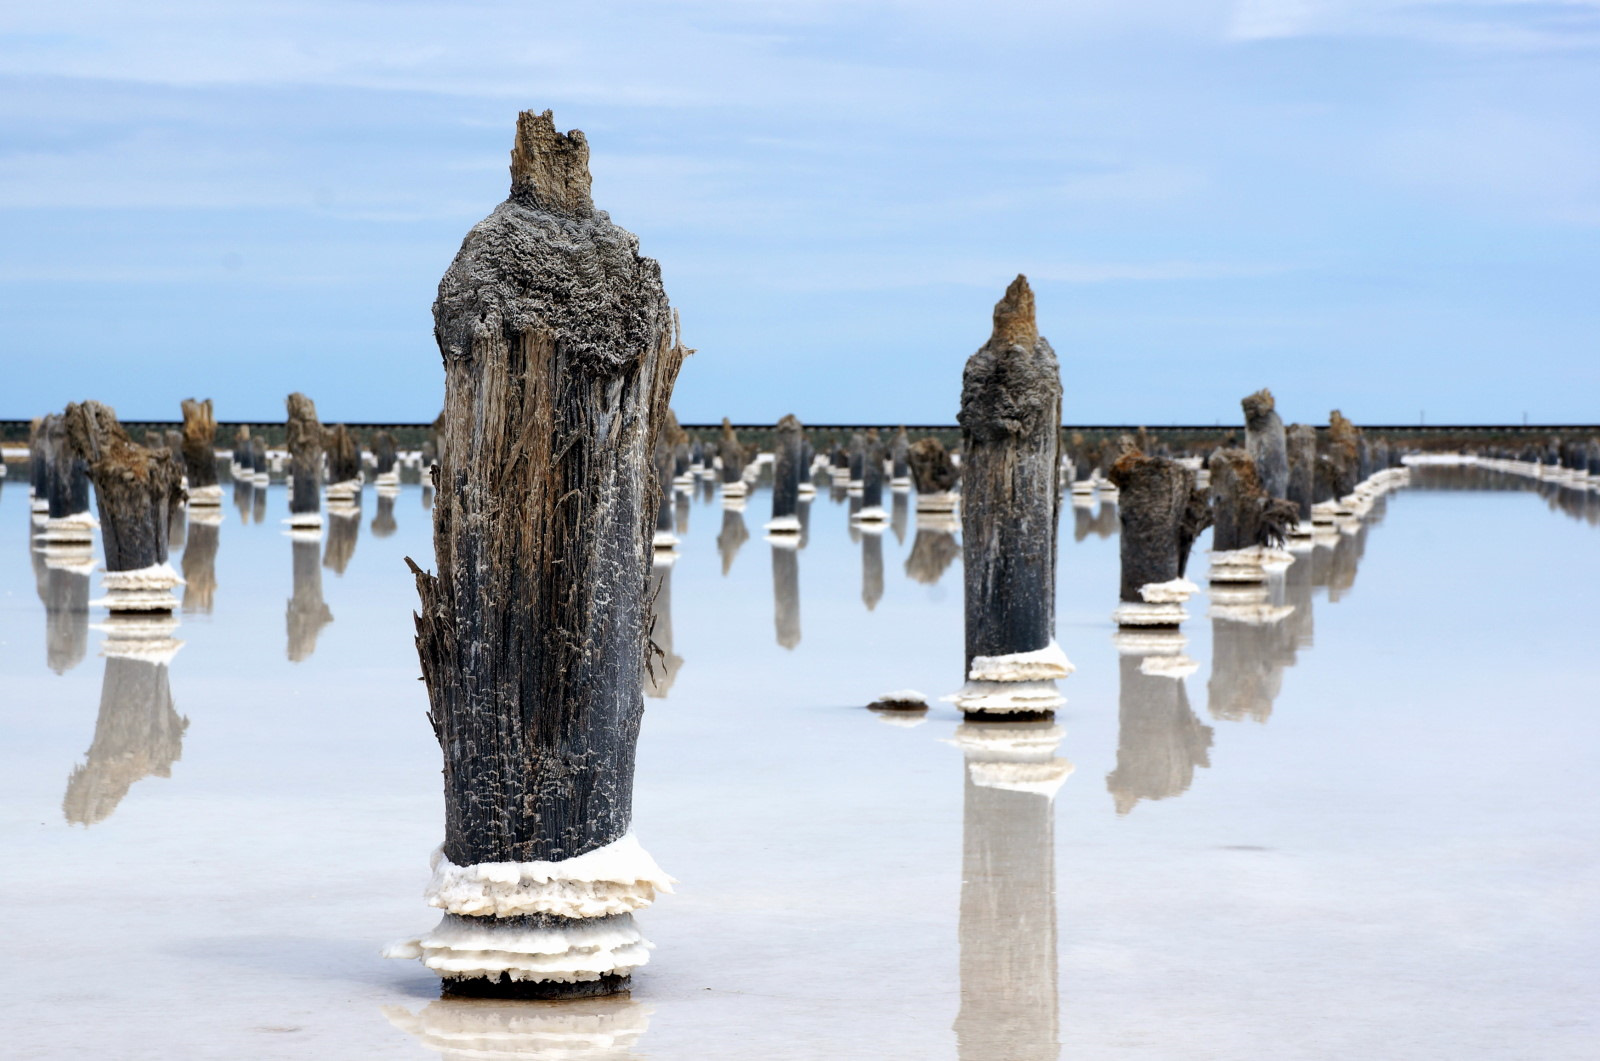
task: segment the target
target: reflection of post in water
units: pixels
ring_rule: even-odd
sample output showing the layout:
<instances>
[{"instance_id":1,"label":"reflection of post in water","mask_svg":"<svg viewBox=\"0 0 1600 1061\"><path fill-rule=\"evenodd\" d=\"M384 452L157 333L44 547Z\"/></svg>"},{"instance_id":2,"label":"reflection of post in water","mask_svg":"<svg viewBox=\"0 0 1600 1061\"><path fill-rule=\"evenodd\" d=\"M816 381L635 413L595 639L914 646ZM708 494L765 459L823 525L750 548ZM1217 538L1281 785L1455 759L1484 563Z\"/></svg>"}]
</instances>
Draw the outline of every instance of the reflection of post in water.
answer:
<instances>
[{"instance_id":1,"label":"reflection of post in water","mask_svg":"<svg viewBox=\"0 0 1600 1061\"><path fill-rule=\"evenodd\" d=\"M239 514L241 523L248 524L252 521L252 516L255 488L252 482L247 478L234 478L232 486L232 495L235 506ZM249 475L248 469L244 475Z\"/></svg>"},{"instance_id":2,"label":"reflection of post in water","mask_svg":"<svg viewBox=\"0 0 1600 1061\"><path fill-rule=\"evenodd\" d=\"M800 597L798 571L798 550L792 539L785 541L774 536L771 546L775 625L777 644L787 649L794 649L801 641Z\"/></svg>"},{"instance_id":3,"label":"reflection of post in water","mask_svg":"<svg viewBox=\"0 0 1600 1061\"><path fill-rule=\"evenodd\" d=\"M686 486L674 488L674 511L676 534L681 538L688 534L690 514L692 483Z\"/></svg>"},{"instance_id":4,"label":"reflection of post in water","mask_svg":"<svg viewBox=\"0 0 1600 1061\"><path fill-rule=\"evenodd\" d=\"M264 522L267 510L268 490L267 485L258 483L254 487L252 499L252 523L259 524Z\"/></svg>"},{"instance_id":5,"label":"reflection of post in water","mask_svg":"<svg viewBox=\"0 0 1600 1061\"><path fill-rule=\"evenodd\" d=\"M180 758L182 739L189 721L175 712L168 677L169 652L143 658L113 655L107 656L98 718L93 741L82 765L75 767L69 779L62 806L65 819L71 824L91 825L110 817L134 783L148 776L170 777L172 764Z\"/></svg>"},{"instance_id":6,"label":"reflection of post in water","mask_svg":"<svg viewBox=\"0 0 1600 1061\"><path fill-rule=\"evenodd\" d=\"M862 509L862 496L859 490L848 490L848 532L852 543L860 543L862 536L861 525L857 518Z\"/></svg>"},{"instance_id":7,"label":"reflection of post in water","mask_svg":"<svg viewBox=\"0 0 1600 1061\"><path fill-rule=\"evenodd\" d=\"M198 517L193 520L181 562L184 584L182 607L183 612L208 614L212 612L216 588L215 561L219 546L220 510L213 508L208 511L214 514L211 518L203 519Z\"/></svg>"},{"instance_id":8,"label":"reflection of post in water","mask_svg":"<svg viewBox=\"0 0 1600 1061\"><path fill-rule=\"evenodd\" d=\"M327 537L322 566L332 569L336 575L342 576L351 561L359 537L360 511L349 506L330 504L327 516Z\"/></svg>"},{"instance_id":9,"label":"reflection of post in water","mask_svg":"<svg viewBox=\"0 0 1600 1061\"><path fill-rule=\"evenodd\" d=\"M1214 719L1235 721L1249 718L1264 723L1270 717L1276 697L1281 689L1283 670L1294 663L1302 632L1310 629L1292 621L1294 612L1287 603L1285 574L1271 573L1266 586L1267 601L1259 605L1235 607L1213 605L1211 615L1213 627L1213 663L1208 685L1208 711Z\"/></svg>"},{"instance_id":10,"label":"reflection of post in water","mask_svg":"<svg viewBox=\"0 0 1600 1061\"><path fill-rule=\"evenodd\" d=\"M334 619L323 598L321 568L319 564L319 549L320 535L311 531L292 534L293 564L293 596L287 603L286 620L288 640L287 655L291 662L302 662L314 653L320 630Z\"/></svg>"},{"instance_id":11,"label":"reflection of post in water","mask_svg":"<svg viewBox=\"0 0 1600 1061\"><path fill-rule=\"evenodd\" d=\"M536 1004L449 998L433 1001L414 1014L402 1006L383 1006L383 1014L394 1026L416 1037L422 1045L449 1061L533 1061L537 1059L572 1061L642 1061L634 1048L647 1029L651 1009L624 995Z\"/></svg>"},{"instance_id":12,"label":"reflection of post in water","mask_svg":"<svg viewBox=\"0 0 1600 1061\"><path fill-rule=\"evenodd\" d=\"M376 538L386 538L391 536L397 531L397 523L394 512L397 491L389 489L380 489L376 491L377 506L376 513L370 525L370 530Z\"/></svg>"},{"instance_id":13,"label":"reflection of post in water","mask_svg":"<svg viewBox=\"0 0 1600 1061\"><path fill-rule=\"evenodd\" d=\"M652 566L648 599L651 603L650 631L645 682L645 695L656 698L666 698L684 661L674 650L671 611L671 576L676 554L669 550L656 549Z\"/></svg>"},{"instance_id":14,"label":"reflection of post in water","mask_svg":"<svg viewBox=\"0 0 1600 1061\"><path fill-rule=\"evenodd\" d=\"M722 526L717 539L717 545L721 561L722 576L727 576L738 552L749 536L742 505L724 506Z\"/></svg>"},{"instance_id":15,"label":"reflection of post in water","mask_svg":"<svg viewBox=\"0 0 1600 1061\"><path fill-rule=\"evenodd\" d=\"M952 517L918 514L915 536L904 566L906 574L915 581L928 585L936 585L953 561L961 556L962 548L952 532L959 527L959 521Z\"/></svg>"},{"instance_id":16,"label":"reflection of post in water","mask_svg":"<svg viewBox=\"0 0 1600 1061\"><path fill-rule=\"evenodd\" d=\"M38 552L34 552L36 572L40 576L40 594L45 605L47 625L46 636L47 664L54 673L63 674L81 662L86 653L88 634L88 613L90 590L90 573L96 568L91 554L86 551L81 557L51 556L47 559Z\"/></svg>"},{"instance_id":17,"label":"reflection of post in water","mask_svg":"<svg viewBox=\"0 0 1600 1061\"><path fill-rule=\"evenodd\" d=\"M187 514L185 504L172 504L169 510L168 519L168 547L170 551L184 548L187 537Z\"/></svg>"},{"instance_id":18,"label":"reflection of post in water","mask_svg":"<svg viewBox=\"0 0 1600 1061\"><path fill-rule=\"evenodd\" d=\"M1054 756L1064 731L1049 722L1015 722L999 724L962 724L952 741L965 755L962 885L960 913L960 1009L954 1025L961 1061L1043 1061L1059 1057L1058 986L1053 831L1053 795L1072 770L1071 764Z\"/></svg>"},{"instance_id":19,"label":"reflection of post in water","mask_svg":"<svg viewBox=\"0 0 1600 1061\"><path fill-rule=\"evenodd\" d=\"M904 544L907 529L909 514L909 492L897 489L893 492L890 525L898 544Z\"/></svg>"},{"instance_id":20,"label":"reflection of post in water","mask_svg":"<svg viewBox=\"0 0 1600 1061\"><path fill-rule=\"evenodd\" d=\"M862 600L869 611L874 610L884 594L883 545L882 541L883 523L875 525L867 524L862 526Z\"/></svg>"},{"instance_id":21,"label":"reflection of post in water","mask_svg":"<svg viewBox=\"0 0 1600 1061\"><path fill-rule=\"evenodd\" d=\"M1119 527L1119 509L1117 500L1102 496L1098 507L1089 529L1095 536L1101 539L1107 539L1117 534Z\"/></svg>"},{"instance_id":22,"label":"reflection of post in water","mask_svg":"<svg viewBox=\"0 0 1600 1061\"><path fill-rule=\"evenodd\" d=\"M1190 707L1184 678L1195 666L1184 656L1125 654L1120 656L1119 737L1116 768L1107 777L1106 783L1119 815L1129 813L1140 800L1158 800L1178 796L1190 787L1196 767L1209 767L1209 752L1213 739L1213 729L1201 723ZM1164 665L1180 660L1187 666Z\"/></svg>"},{"instance_id":23,"label":"reflection of post in water","mask_svg":"<svg viewBox=\"0 0 1600 1061\"><path fill-rule=\"evenodd\" d=\"M809 544L809 532L812 502L812 497L802 497L797 500L796 507L796 513L800 528L798 547L803 549Z\"/></svg>"}]
</instances>

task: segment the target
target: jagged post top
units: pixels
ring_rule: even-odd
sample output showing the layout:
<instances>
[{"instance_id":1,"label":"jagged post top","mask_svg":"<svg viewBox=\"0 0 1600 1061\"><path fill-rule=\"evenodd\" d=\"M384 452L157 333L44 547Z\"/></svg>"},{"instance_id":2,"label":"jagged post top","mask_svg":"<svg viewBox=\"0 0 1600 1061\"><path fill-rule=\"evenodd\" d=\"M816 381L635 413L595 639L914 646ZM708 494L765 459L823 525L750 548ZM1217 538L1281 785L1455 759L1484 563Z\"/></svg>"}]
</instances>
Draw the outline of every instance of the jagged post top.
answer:
<instances>
[{"instance_id":1,"label":"jagged post top","mask_svg":"<svg viewBox=\"0 0 1600 1061\"><path fill-rule=\"evenodd\" d=\"M1008 287L1003 297L996 305L993 312L993 332L992 341L1030 349L1039 338L1036 320L1035 297L1024 274L1018 274Z\"/></svg>"},{"instance_id":2,"label":"jagged post top","mask_svg":"<svg viewBox=\"0 0 1600 1061\"><path fill-rule=\"evenodd\" d=\"M518 114L516 138L511 154L511 197L554 212L577 215L593 213L588 143L582 131L573 129L562 135L555 128L552 110L540 112L524 111Z\"/></svg>"},{"instance_id":3,"label":"jagged post top","mask_svg":"<svg viewBox=\"0 0 1600 1061\"><path fill-rule=\"evenodd\" d=\"M1264 388L1240 400L1243 409L1247 425L1254 426L1260 423L1271 413L1275 411L1275 400L1269 389Z\"/></svg>"},{"instance_id":4,"label":"jagged post top","mask_svg":"<svg viewBox=\"0 0 1600 1061\"><path fill-rule=\"evenodd\" d=\"M1030 436L1046 427L1052 434L1058 430L1061 389L1059 366L1049 343L1038 333L1034 296L1025 276L1019 273L994 308L992 337L969 359L964 370L961 404L958 420L966 434L979 441Z\"/></svg>"},{"instance_id":5,"label":"jagged post top","mask_svg":"<svg viewBox=\"0 0 1600 1061\"><path fill-rule=\"evenodd\" d=\"M776 425L776 431L781 434L791 433L797 437L803 433L803 425L793 413L783 415Z\"/></svg>"}]
</instances>

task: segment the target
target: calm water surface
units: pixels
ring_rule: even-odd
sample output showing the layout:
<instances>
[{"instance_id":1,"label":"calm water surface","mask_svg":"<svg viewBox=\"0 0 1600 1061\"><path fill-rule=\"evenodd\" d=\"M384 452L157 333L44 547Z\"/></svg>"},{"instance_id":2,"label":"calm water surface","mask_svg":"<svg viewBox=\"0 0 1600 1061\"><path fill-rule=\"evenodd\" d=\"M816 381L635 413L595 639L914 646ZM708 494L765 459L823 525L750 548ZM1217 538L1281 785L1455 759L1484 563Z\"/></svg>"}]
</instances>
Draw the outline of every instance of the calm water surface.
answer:
<instances>
[{"instance_id":1,"label":"calm water surface","mask_svg":"<svg viewBox=\"0 0 1600 1061\"><path fill-rule=\"evenodd\" d=\"M1380 503L1359 531L1300 559L1274 590L1290 617L1263 627L1210 618L1204 597L1189 602L1189 677L1150 675L1112 644L1118 577L1114 505L1064 511L1057 638L1078 667L1054 727L971 727L937 701L924 720L877 716L860 706L890 689L948 694L961 680L961 570L957 538L917 528L903 507L882 536L852 532L847 499L820 491L798 553L763 540L770 495L757 489L742 516L702 489L678 500L680 559L659 573L667 663L647 704L636 793L636 833L680 885L639 918L657 949L628 999L539 1007L437 1002L437 981L417 964L381 960L379 947L436 921L420 896L441 827L439 768L409 628L415 594L402 557L431 557L429 512L416 484L385 500L366 488L359 520L333 520L319 543L286 538L284 487L230 490L218 528L190 523L172 561L190 578L171 665L103 658L99 577L49 567L29 547L28 491L15 466L0 492L0 826L7 858L0 885L8 942L0 1004L0 1055L24 1058L887 1058L1016 1061L1051 1058L1590 1058L1600 1055L1600 830L1592 796L1600 755L1593 593L1600 580L1600 497L1480 471L1430 468Z\"/></svg>"}]
</instances>

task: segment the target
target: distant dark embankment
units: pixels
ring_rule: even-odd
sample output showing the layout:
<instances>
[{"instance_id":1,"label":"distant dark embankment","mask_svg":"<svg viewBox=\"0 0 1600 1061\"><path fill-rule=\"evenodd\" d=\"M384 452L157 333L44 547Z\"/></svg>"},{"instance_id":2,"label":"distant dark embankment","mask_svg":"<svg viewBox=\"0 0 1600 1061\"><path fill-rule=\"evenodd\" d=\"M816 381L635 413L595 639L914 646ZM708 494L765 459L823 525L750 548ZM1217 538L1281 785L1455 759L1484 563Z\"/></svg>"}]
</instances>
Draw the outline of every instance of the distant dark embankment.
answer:
<instances>
[{"instance_id":1,"label":"distant dark embankment","mask_svg":"<svg viewBox=\"0 0 1600 1061\"><path fill-rule=\"evenodd\" d=\"M1357 425L1373 440L1383 439L1404 450L1449 451L1495 446L1518 446L1555 437L1586 439L1600 433L1600 424L1468 425L1361 425ZM1183 425L1067 425L1061 428L1068 438L1076 434L1091 446L1145 429L1153 441L1162 442L1174 449L1201 454L1219 446L1243 445L1243 427ZM848 444L851 434L872 429L891 434L904 425L911 440L932 435L949 448L959 446L960 428L955 424L834 424L806 422L807 436L819 452L838 442ZM399 450L417 450L433 429L430 423L347 423L347 427L363 439L379 429L391 433ZM285 423L218 420L216 438L229 440L241 424L270 448L283 448ZM737 436L762 451L771 451L773 424L732 424ZM0 442L9 446L26 446L29 436L29 420L0 420ZM149 431L181 430L181 422L175 421L126 421L124 427L137 439ZM681 424L692 440L712 441L720 436L721 424Z\"/></svg>"}]
</instances>

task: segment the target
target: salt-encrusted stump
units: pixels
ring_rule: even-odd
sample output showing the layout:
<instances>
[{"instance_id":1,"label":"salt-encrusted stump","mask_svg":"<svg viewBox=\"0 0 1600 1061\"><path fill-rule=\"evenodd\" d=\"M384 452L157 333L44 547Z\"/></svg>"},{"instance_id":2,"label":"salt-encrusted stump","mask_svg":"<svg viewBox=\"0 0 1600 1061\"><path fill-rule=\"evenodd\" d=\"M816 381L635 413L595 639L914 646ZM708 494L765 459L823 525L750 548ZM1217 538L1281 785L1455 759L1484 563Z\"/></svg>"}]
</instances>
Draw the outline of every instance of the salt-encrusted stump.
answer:
<instances>
[{"instance_id":1,"label":"salt-encrusted stump","mask_svg":"<svg viewBox=\"0 0 1600 1061\"><path fill-rule=\"evenodd\" d=\"M851 434L848 452L848 476L847 485L849 489L860 490L864 484L864 472L866 461L867 435L863 432L858 431Z\"/></svg>"},{"instance_id":2,"label":"salt-encrusted stump","mask_svg":"<svg viewBox=\"0 0 1600 1061\"><path fill-rule=\"evenodd\" d=\"M41 421L38 436L41 443L45 506L43 526L37 536L47 555L58 550L78 555L91 544L97 523L90 511L88 461L83 452L72 444L66 415L50 414Z\"/></svg>"},{"instance_id":3,"label":"salt-encrusted stump","mask_svg":"<svg viewBox=\"0 0 1600 1061\"><path fill-rule=\"evenodd\" d=\"M1119 605L1112 619L1121 627L1176 629L1188 616L1181 605L1199 588L1183 577L1189 545L1202 528L1192 526L1194 519L1205 519L1206 506L1192 506L1193 473L1170 458L1150 457L1136 450L1124 454L1111 468L1109 477L1119 490L1121 580Z\"/></svg>"},{"instance_id":4,"label":"salt-encrusted stump","mask_svg":"<svg viewBox=\"0 0 1600 1061\"><path fill-rule=\"evenodd\" d=\"M241 477L247 477L252 474L250 465L251 461L250 429L248 425L241 425L236 428L233 447L231 454L229 471L232 478L237 480Z\"/></svg>"},{"instance_id":5,"label":"salt-encrusted stump","mask_svg":"<svg viewBox=\"0 0 1600 1061\"><path fill-rule=\"evenodd\" d=\"M773 538L768 539L771 543L771 557L774 599L775 639L780 646L791 650L799 644L802 636L797 543Z\"/></svg>"},{"instance_id":6,"label":"salt-encrusted stump","mask_svg":"<svg viewBox=\"0 0 1600 1061\"><path fill-rule=\"evenodd\" d=\"M321 493L324 435L312 400L297 391L286 398L287 413L286 440L289 453L289 524L291 528L312 531L321 527ZM264 467L257 466L257 481L264 475ZM258 453L264 465L264 449ZM252 453L253 466L258 454Z\"/></svg>"},{"instance_id":7,"label":"salt-encrusted stump","mask_svg":"<svg viewBox=\"0 0 1600 1061\"><path fill-rule=\"evenodd\" d=\"M722 525L717 538L717 546L724 578L728 575L739 551L750 536L741 508L724 507Z\"/></svg>"},{"instance_id":8,"label":"salt-encrusted stump","mask_svg":"<svg viewBox=\"0 0 1600 1061\"><path fill-rule=\"evenodd\" d=\"M47 513L49 508L48 491L48 458L45 444L44 429L46 417L36 417L31 420L29 442L30 511L34 513Z\"/></svg>"},{"instance_id":9,"label":"salt-encrusted stump","mask_svg":"<svg viewBox=\"0 0 1600 1061\"><path fill-rule=\"evenodd\" d=\"M1317 503L1314 507L1314 517L1318 522L1333 523L1339 518L1348 518L1352 513L1349 500L1359 479L1358 469L1359 455L1358 436L1354 425L1337 410L1332 410L1323 446L1319 447L1316 485Z\"/></svg>"},{"instance_id":10,"label":"salt-encrusted stump","mask_svg":"<svg viewBox=\"0 0 1600 1061\"><path fill-rule=\"evenodd\" d=\"M216 423L211 399L198 400L190 398L181 403L183 422L181 438L181 449L187 484L188 505L193 509L204 508L211 509L220 508L222 501L222 491L217 472L217 460L215 447Z\"/></svg>"},{"instance_id":11,"label":"salt-encrusted stump","mask_svg":"<svg viewBox=\"0 0 1600 1061\"><path fill-rule=\"evenodd\" d=\"M1119 816L1130 813L1140 800L1153 801L1179 796L1190 788L1196 767L1209 767L1209 751L1213 742L1213 731L1194 714L1187 695L1185 677L1194 668L1192 661L1180 668L1164 667L1165 657L1125 655L1119 657L1119 736L1116 767L1105 781Z\"/></svg>"},{"instance_id":12,"label":"salt-encrusted stump","mask_svg":"<svg viewBox=\"0 0 1600 1061\"><path fill-rule=\"evenodd\" d=\"M803 429L799 420L789 413L778 422L774 435L774 460L771 519L764 527L768 534L780 536L798 536L800 529L798 510L803 463Z\"/></svg>"},{"instance_id":13,"label":"salt-encrusted stump","mask_svg":"<svg viewBox=\"0 0 1600 1061\"><path fill-rule=\"evenodd\" d=\"M1275 401L1269 389L1263 389L1244 398L1241 403L1246 420L1246 450L1255 461L1262 488L1268 497L1280 499L1287 497L1289 466L1285 428L1275 409Z\"/></svg>"},{"instance_id":14,"label":"salt-encrusted stump","mask_svg":"<svg viewBox=\"0 0 1600 1061\"><path fill-rule=\"evenodd\" d=\"M340 510L352 511L359 505L362 487L361 453L355 438L344 423L325 429L324 443L329 481L325 491L330 513Z\"/></svg>"},{"instance_id":15,"label":"salt-encrusted stump","mask_svg":"<svg viewBox=\"0 0 1600 1061\"><path fill-rule=\"evenodd\" d=\"M675 556L657 551L653 559L648 592L651 615L646 679L644 687L645 695L654 698L666 698L685 660L675 652L671 610L671 579Z\"/></svg>"},{"instance_id":16,"label":"salt-encrusted stump","mask_svg":"<svg viewBox=\"0 0 1600 1061\"><path fill-rule=\"evenodd\" d=\"M956 698L964 713L1006 718L1052 713L1060 697L1042 697L1037 685L1068 676L1073 669L1054 639L1056 536L1060 507L1058 445L1062 388L1055 354L1036 328L1033 292L1020 274L995 307L993 335L966 363L958 422L962 429L962 518L965 615L965 676L969 684Z\"/></svg>"},{"instance_id":17,"label":"salt-encrusted stump","mask_svg":"<svg viewBox=\"0 0 1600 1061\"><path fill-rule=\"evenodd\" d=\"M269 485L270 477L267 453L265 442L259 438L252 438L250 442L250 477L253 484L259 486ZM320 454L317 460L320 467Z\"/></svg>"},{"instance_id":18,"label":"salt-encrusted stump","mask_svg":"<svg viewBox=\"0 0 1600 1061\"><path fill-rule=\"evenodd\" d=\"M748 491L748 485L745 481L745 466L749 455L740 443L729 419L725 417L722 422L718 446L721 487L725 505L731 499L741 506Z\"/></svg>"},{"instance_id":19,"label":"salt-encrusted stump","mask_svg":"<svg viewBox=\"0 0 1600 1061\"><path fill-rule=\"evenodd\" d=\"M167 668L175 648L152 658L119 654L108 649L98 716L93 740L82 764L72 770L62 805L64 818L71 824L89 826L105 820L112 814L135 782L149 776L170 777L172 764L179 760L188 720L175 712Z\"/></svg>"},{"instance_id":20,"label":"salt-encrusted stump","mask_svg":"<svg viewBox=\"0 0 1600 1061\"><path fill-rule=\"evenodd\" d=\"M1055 754L1064 733L1059 726L1036 722L1004 725L962 724L951 742L964 754L963 843L959 928L961 1005L954 1023L959 1058L975 1061L1055 1061L1060 1052L1053 796L1074 768Z\"/></svg>"},{"instance_id":21,"label":"salt-encrusted stump","mask_svg":"<svg viewBox=\"0 0 1600 1061\"><path fill-rule=\"evenodd\" d=\"M510 198L470 231L440 286L433 312L447 379L434 513L437 576L413 566L421 598L417 641L434 727L445 758L445 834L427 896L445 915L437 928L388 952L418 959L442 976L447 993L505 997L564 998L620 992L649 952L631 916L671 883L629 832L635 747L643 706L650 619L647 595L658 489L650 457L684 355L656 262L638 255L637 240L591 203L587 143L581 133L558 134L549 113L519 115Z\"/></svg>"},{"instance_id":22,"label":"salt-encrusted stump","mask_svg":"<svg viewBox=\"0 0 1600 1061\"><path fill-rule=\"evenodd\" d=\"M911 486L911 477L909 461L910 442L907 429L902 425L896 432L889 446L889 455L891 463L891 476L890 483L892 490L898 493L907 491Z\"/></svg>"},{"instance_id":23,"label":"salt-encrusted stump","mask_svg":"<svg viewBox=\"0 0 1600 1061\"><path fill-rule=\"evenodd\" d=\"M286 606L287 658L292 662L301 662L313 656L321 629L333 621L334 617L324 600L319 552L320 539L309 534L291 535L292 561L292 595Z\"/></svg>"},{"instance_id":24,"label":"salt-encrusted stump","mask_svg":"<svg viewBox=\"0 0 1600 1061\"><path fill-rule=\"evenodd\" d=\"M817 461L817 455L811 442L802 430L800 469L801 475L797 493L800 500L808 500L814 498L816 493L816 485L810 480L814 474Z\"/></svg>"},{"instance_id":25,"label":"salt-encrusted stump","mask_svg":"<svg viewBox=\"0 0 1600 1061\"><path fill-rule=\"evenodd\" d=\"M181 503L181 469L165 446L156 451L131 441L110 408L93 401L68 405L65 418L71 448L87 463L89 476L95 487L106 569L102 582L108 595L100 602L114 613L171 613L179 605L171 590L182 582L168 562L169 514L174 503Z\"/></svg>"},{"instance_id":26,"label":"salt-encrusted stump","mask_svg":"<svg viewBox=\"0 0 1600 1061\"><path fill-rule=\"evenodd\" d=\"M862 475L860 497L861 505L852 518L860 525L862 530L882 533L889 515L883 506L884 478L884 468L887 458L887 451L874 429L866 434L863 443Z\"/></svg>"},{"instance_id":27,"label":"salt-encrusted stump","mask_svg":"<svg viewBox=\"0 0 1600 1061\"><path fill-rule=\"evenodd\" d=\"M948 515L955 512L959 500L954 490L959 478L959 472L942 443L936 437L928 436L914 442L908 452L908 461L917 494L916 510L919 515L925 513Z\"/></svg>"},{"instance_id":28,"label":"salt-encrusted stump","mask_svg":"<svg viewBox=\"0 0 1600 1061\"><path fill-rule=\"evenodd\" d=\"M1285 497L1296 506L1298 521L1289 531L1291 539L1309 539L1313 533L1313 506L1315 502L1316 462L1316 432L1310 425L1295 424L1288 427L1286 441L1289 472Z\"/></svg>"},{"instance_id":29,"label":"salt-encrusted stump","mask_svg":"<svg viewBox=\"0 0 1600 1061\"><path fill-rule=\"evenodd\" d=\"M398 486L400 482L396 442L392 434L387 431L378 431L371 438L371 448L374 458L375 486Z\"/></svg>"},{"instance_id":30,"label":"salt-encrusted stump","mask_svg":"<svg viewBox=\"0 0 1600 1061\"><path fill-rule=\"evenodd\" d=\"M1298 509L1289 501L1269 497L1262 487L1255 463L1246 450L1218 449L1209 460L1213 519L1213 543L1209 580L1213 584L1212 603L1253 603L1270 570L1279 570L1293 562L1293 556L1282 549L1288 531L1298 520Z\"/></svg>"}]
</instances>

